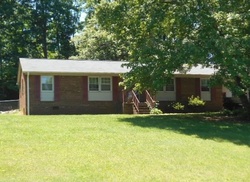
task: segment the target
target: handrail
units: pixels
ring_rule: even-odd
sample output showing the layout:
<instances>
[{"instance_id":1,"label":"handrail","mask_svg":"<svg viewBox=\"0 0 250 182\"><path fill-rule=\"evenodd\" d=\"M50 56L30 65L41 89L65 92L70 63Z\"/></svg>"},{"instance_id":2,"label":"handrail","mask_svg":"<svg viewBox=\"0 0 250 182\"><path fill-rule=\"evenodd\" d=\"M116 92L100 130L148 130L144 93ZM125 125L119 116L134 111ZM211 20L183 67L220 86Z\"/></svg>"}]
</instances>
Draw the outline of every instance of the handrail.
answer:
<instances>
[{"instance_id":1,"label":"handrail","mask_svg":"<svg viewBox=\"0 0 250 182\"><path fill-rule=\"evenodd\" d=\"M122 90L122 102L125 103L125 90Z\"/></svg>"},{"instance_id":2,"label":"handrail","mask_svg":"<svg viewBox=\"0 0 250 182\"><path fill-rule=\"evenodd\" d=\"M137 97L134 91L132 89L131 93L132 91L132 100L134 104L136 110L139 114L139 106L140 102Z\"/></svg>"},{"instance_id":3,"label":"handrail","mask_svg":"<svg viewBox=\"0 0 250 182\"><path fill-rule=\"evenodd\" d=\"M147 90L145 91L146 97L146 101L152 109L153 108L154 108L156 104L156 103L152 98L148 91Z\"/></svg>"}]
</instances>

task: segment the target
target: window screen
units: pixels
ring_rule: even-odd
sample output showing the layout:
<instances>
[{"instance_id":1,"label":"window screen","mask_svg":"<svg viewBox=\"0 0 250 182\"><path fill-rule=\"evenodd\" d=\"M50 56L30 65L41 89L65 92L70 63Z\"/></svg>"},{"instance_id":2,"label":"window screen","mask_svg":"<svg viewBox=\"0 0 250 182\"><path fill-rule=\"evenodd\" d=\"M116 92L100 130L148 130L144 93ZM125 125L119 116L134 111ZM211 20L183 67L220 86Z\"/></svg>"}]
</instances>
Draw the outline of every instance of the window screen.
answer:
<instances>
[{"instance_id":1,"label":"window screen","mask_svg":"<svg viewBox=\"0 0 250 182\"><path fill-rule=\"evenodd\" d=\"M89 78L89 90L92 91L99 91L98 77L93 77Z\"/></svg>"},{"instance_id":2,"label":"window screen","mask_svg":"<svg viewBox=\"0 0 250 182\"><path fill-rule=\"evenodd\" d=\"M209 80L207 79L201 79L201 91L210 91L209 84Z\"/></svg>"},{"instance_id":3,"label":"window screen","mask_svg":"<svg viewBox=\"0 0 250 182\"><path fill-rule=\"evenodd\" d=\"M53 77L51 76L43 76L41 77L42 91L53 91Z\"/></svg>"},{"instance_id":4,"label":"window screen","mask_svg":"<svg viewBox=\"0 0 250 182\"><path fill-rule=\"evenodd\" d=\"M110 78L101 78L101 91L110 91L111 89L111 82Z\"/></svg>"}]
</instances>

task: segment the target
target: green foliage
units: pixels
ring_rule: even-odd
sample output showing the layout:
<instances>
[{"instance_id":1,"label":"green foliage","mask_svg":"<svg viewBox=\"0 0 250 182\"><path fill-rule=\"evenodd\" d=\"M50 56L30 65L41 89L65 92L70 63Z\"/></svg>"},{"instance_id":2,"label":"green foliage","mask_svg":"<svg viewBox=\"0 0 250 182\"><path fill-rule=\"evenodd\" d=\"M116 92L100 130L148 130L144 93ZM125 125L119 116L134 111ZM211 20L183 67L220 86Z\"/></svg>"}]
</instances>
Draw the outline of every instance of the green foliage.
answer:
<instances>
[{"instance_id":1,"label":"green foliage","mask_svg":"<svg viewBox=\"0 0 250 182\"><path fill-rule=\"evenodd\" d=\"M181 111L184 110L185 106L179 102L175 102L177 103L173 103L172 106L175 110Z\"/></svg>"},{"instance_id":2,"label":"green foliage","mask_svg":"<svg viewBox=\"0 0 250 182\"><path fill-rule=\"evenodd\" d=\"M85 24L84 31L78 35L75 36L72 40L76 48L76 50L77 54L73 57L71 58L76 59L83 59L104 60L126 60L127 58L127 54L126 47L118 40L116 38L113 33L110 33L98 26L94 13L90 18L86 20Z\"/></svg>"},{"instance_id":3,"label":"green foliage","mask_svg":"<svg viewBox=\"0 0 250 182\"><path fill-rule=\"evenodd\" d=\"M238 115L239 111L240 110L232 110L224 109L224 111L223 109L221 113L224 115L229 116L234 116Z\"/></svg>"},{"instance_id":4,"label":"green foliage","mask_svg":"<svg viewBox=\"0 0 250 182\"><path fill-rule=\"evenodd\" d=\"M31 18L30 19L31 28L31 32L35 36L31 38L36 40L36 45L37 47L41 46L42 52L39 51L42 57L46 58L50 58L50 54L53 58L62 58L66 59L74 53L74 48L70 41L71 36L75 34L79 19L79 10L77 2L73 0L57 1L44 0L42 1L36 1L32 5L29 1L29 9Z\"/></svg>"},{"instance_id":5,"label":"green foliage","mask_svg":"<svg viewBox=\"0 0 250 182\"><path fill-rule=\"evenodd\" d=\"M222 110L221 114L226 116L239 117L243 119L250 120L250 119L249 117L247 112L246 114L246 111L242 109L237 109L231 110L225 109L223 110Z\"/></svg>"},{"instance_id":6,"label":"green foliage","mask_svg":"<svg viewBox=\"0 0 250 182\"><path fill-rule=\"evenodd\" d=\"M115 33L116 32L111 32L105 29L99 22L97 18L97 11L99 7L103 5L103 1L87 0L82 0L82 1L86 15L85 21L83 22L84 26L83 30L79 34L75 36L72 40L76 48L76 52L77 54L70 58L77 59L84 59L105 60L117 60L115 61L124 60L128 60L127 42L118 38Z\"/></svg>"},{"instance_id":7,"label":"green foliage","mask_svg":"<svg viewBox=\"0 0 250 182\"><path fill-rule=\"evenodd\" d=\"M205 101L202 100L202 98L201 100L199 96L195 97L193 95L190 97L188 97L188 105L198 107L204 106L205 105Z\"/></svg>"},{"instance_id":8,"label":"green foliage","mask_svg":"<svg viewBox=\"0 0 250 182\"><path fill-rule=\"evenodd\" d=\"M155 114L153 115L158 114L163 114L163 113L160 109L156 108L152 108L150 111L150 114Z\"/></svg>"},{"instance_id":9,"label":"green foliage","mask_svg":"<svg viewBox=\"0 0 250 182\"><path fill-rule=\"evenodd\" d=\"M160 0L142 0L140 1L129 0L125 1L100 1L95 7L96 16L98 20L98 24L107 31L114 34L117 39L123 42L127 42L130 63L128 65L132 69L130 73L124 75L125 79L124 83L131 84L131 82L137 82L141 83L143 88L150 88L153 90L161 87L165 82L166 78L171 76L176 70L182 69L183 64L190 66L198 64L214 67L219 69L214 78L214 84L223 84L233 91L236 95L240 96L245 108L249 108L249 114L250 112L249 102L245 96L250 86L249 76L250 72L250 58L249 54L250 48L250 13L249 15L250 4L243 0L236 1L234 0L223 1L217 0L208 1L202 0L177 1L167 2Z\"/></svg>"},{"instance_id":10,"label":"green foliage","mask_svg":"<svg viewBox=\"0 0 250 182\"><path fill-rule=\"evenodd\" d=\"M25 0L7 1L0 1L0 15L1 19L0 24L0 99L14 99L18 98L18 87L16 86L18 62L20 57L47 58L61 58L65 59L74 53L74 46L70 41L71 37L76 31L79 19L79 7L77 2L73 0L52 1L48 0L36 0L38 1Z\"/></svg>"}]
</instances>

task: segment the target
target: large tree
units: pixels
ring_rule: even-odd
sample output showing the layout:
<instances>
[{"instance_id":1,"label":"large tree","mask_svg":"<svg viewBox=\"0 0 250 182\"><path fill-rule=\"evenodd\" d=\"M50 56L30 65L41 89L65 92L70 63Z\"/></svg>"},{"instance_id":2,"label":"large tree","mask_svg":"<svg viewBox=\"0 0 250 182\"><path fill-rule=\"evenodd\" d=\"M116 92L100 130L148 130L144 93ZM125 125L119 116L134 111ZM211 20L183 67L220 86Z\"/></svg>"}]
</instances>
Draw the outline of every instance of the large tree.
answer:
<instances>
[{"instance_id":1,"label":"large tree","mask_svg":"<svg viewBox=\"0 0 250 182\"><path fill-rule=\"evenodd\" d=\"M77 54L70 58L77 59L82 59L103 60L117 60L115 61L123 60L127 60L128 53L124 42L118 40L115 35L101 28L98 24L94 15L93 13L93 16L86 18L84 23L85 25L83 31L72 39L75 45Z\"/></svg>"},{"instance_id":2,"label":"large tree","mask_svg":"<svg viewBox=\"0 0 250 182\"><path fill-rule=\"evenodd\" d=\"M79 19L79 7L77 1L73 0L55 0L51 1L47 0L2 0L0 3L0 79L0 99L9 99L18 98L18 89L16 85L16 80L19 57L51 58L62 58L66 59L74 53L74 47L70 40L76 31Z\"/></svg>"},{"instance_id":3,"label":"large tree","mask_svg":"<svg viewBox=\"0 0 250 182\"><path fill-rule=\"evenodd\" d=\"M71 36L75 34L79 19L79 13L78 4L73 0L52 0L54 1L48 0L37 0L33 2L30 2L31 12L31 21L32 25L31 28L31 32L35 41L35 45L38 51L41 55L39 56L46 58L67 58L73 54L74 48L70 41Z\"/></svg>"},{"instance_id":4,"label":"large tree","mask_svg":"<svg viewBox=\"0 0 250 182\"><path fill-rule=\"evenodd\" d=\"M250 86L250 12L249 14L250 4L245 0L144 0L121 0L112 2L102 1L96 9L97 17L100 25L107 31L114 33L118 39L131 43L128 46L130 63L128 64L133 70L125 76L125 82L130 83L139 82L142 88L147 88L156 89L160 87L164 84L166 78L170 77L176 69L181 69L184 64L190 66L200 64L217 68L216 81L228 87L232 92L240 97L245 108L250 114L250 104L246 94L248 93Z\"/></svg>"},{"instance_id":5,"label":"large tree","mask_svg":"<svg viewBox=\"0 0 250 182\"><path fill-rule=\"evenodd\" d=\"M18 63L17 61L19 56L23 56L27 54L26 49L25 51L27 37L27 33L26 31L28 22L27 20L29 16L25 6L21 6L17 1L0 1L0 49L0 99L11 98L17 98L18 96L17 92L16 79Z\"/></svg>"},{"instance_id":6,"label":"large tree","mask_svg":"<svg viewBox=\"0 0 250 182\"><path fill-rule=\"evenodd\" d=\"M101 1L86 0L82 0L84 8L85 19L83 23L83 28L79 34L72 39L76 47L77 55L70 58L79 59L83 59L106 60L127 60L128 54L126 46L126 41L122 41L116 37L113 33L102 28L96 18L96 8L100 6Z\"/></svg>"}]
</instances>

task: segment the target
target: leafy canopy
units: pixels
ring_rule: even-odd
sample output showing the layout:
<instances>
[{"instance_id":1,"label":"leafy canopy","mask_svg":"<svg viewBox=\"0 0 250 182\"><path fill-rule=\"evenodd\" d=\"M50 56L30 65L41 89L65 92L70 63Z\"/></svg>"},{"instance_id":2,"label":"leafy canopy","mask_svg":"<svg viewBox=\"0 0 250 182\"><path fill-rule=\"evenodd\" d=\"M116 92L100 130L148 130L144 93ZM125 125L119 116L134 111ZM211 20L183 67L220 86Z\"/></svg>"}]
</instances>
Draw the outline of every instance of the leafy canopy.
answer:
<instances>
[{"instance_id":1,"label":"leafy canopy","mask_svg":"<svg viewBox=\"0 0 250 182\"><path fill-rule=\"evenodd\" d=\"M171 76L176 69L181 69L183 64L192 65L200 64L217 68L218 72L214 78L214 83L216 82L225 85L246 102L246 94L250 87L250 11L250 4L245 0L148 0L121 0L117 1L101 1L95 9L99 25L103 27L107 31L114 34L120 40L128 42L129 63L128 66L132 68L131 72L125 75L125 83L128 84L140 83L141 88L147 88L156 89L162 86L165 82L167 78Z\"/></svg>"},{"instance_id":2,"label":"leafy canopy","mask_svg":"<svg viewBox=\"0 0 250 182\"><path fill-rule=\"evenodd\" d=\"M78 28L79 14L79 5L77 1L73 0L60 0L62 1L55 0L51 1L51 0L1 0L0 3L0 79L0 99L14 99L18 98L18 89L16 85L16 80L19 57L42 58L63 58L65 59L74 54L74 47L70 40Z\"/></svg>"}]
</instances>

